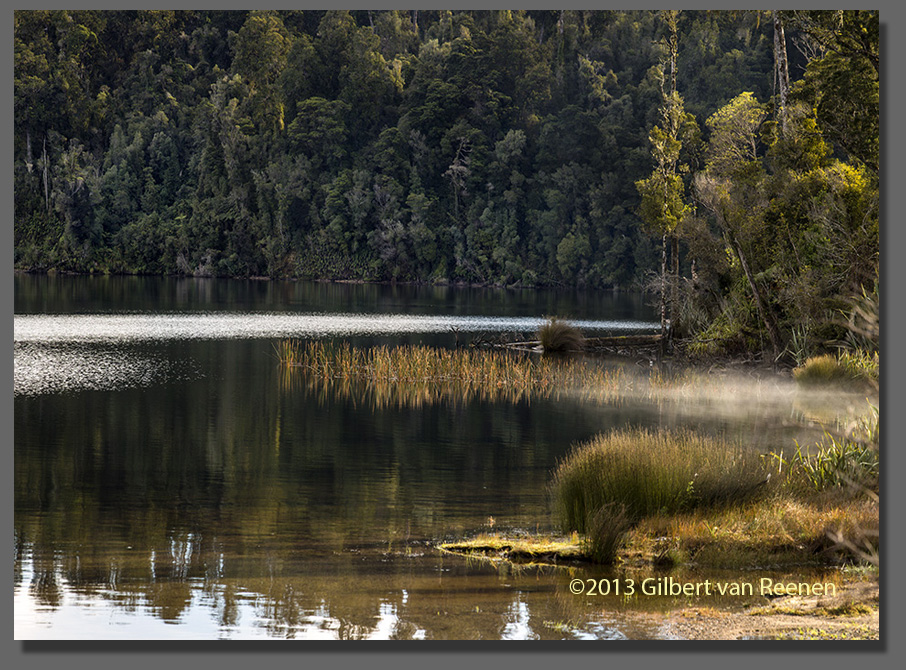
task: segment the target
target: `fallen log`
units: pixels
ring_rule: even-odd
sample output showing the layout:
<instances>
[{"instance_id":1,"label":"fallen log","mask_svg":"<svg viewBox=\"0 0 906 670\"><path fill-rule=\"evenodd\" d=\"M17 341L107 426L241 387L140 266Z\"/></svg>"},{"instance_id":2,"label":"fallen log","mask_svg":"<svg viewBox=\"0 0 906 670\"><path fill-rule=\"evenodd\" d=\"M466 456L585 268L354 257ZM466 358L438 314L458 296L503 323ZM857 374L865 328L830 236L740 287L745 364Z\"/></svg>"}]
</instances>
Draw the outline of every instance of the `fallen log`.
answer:
<instances>
[{"instance_id":1,"label":"fallen log","mask_svg":"<svg viewBox=\"0 0 906 670\"><path fill-rule=\"evenodd\" d=\"M661 339L661 334L648 335L642 334L632 335L605 337L595 337L585 338L583 343L585 349L612 348L648 346L658 345ZM525 341L499 344L498 346L514 349L526 349L530 350L534 348L541 347L541 342L537 340Z\"/></svg>"}]
</instances>

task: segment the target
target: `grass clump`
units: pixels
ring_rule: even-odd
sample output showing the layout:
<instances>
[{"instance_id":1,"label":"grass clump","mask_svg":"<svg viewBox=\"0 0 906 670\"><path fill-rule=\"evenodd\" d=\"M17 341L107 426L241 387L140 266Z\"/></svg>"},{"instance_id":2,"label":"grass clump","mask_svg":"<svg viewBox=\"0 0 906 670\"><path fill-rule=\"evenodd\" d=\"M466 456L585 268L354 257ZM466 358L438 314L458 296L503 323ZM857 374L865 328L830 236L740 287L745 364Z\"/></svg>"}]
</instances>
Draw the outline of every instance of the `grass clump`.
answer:
<instances>
[{"instance_id":1,"label":"grass clump","mask_svg":"<svg viewBox=\"0 0 906 670\"><path fill-rule=\"evenodd\" d=\"M586 522L586 530L585 545L587 553L593 561L604 564L612 563L632 526L632 519L625 505L612 502L606 504L591 512L589 518Z\"/></svg>"},{"instance_id":2,"label":"grass clump","mask_svg":"<svg viewBox=\"0 0 906 670\"><path fill-rule=\"evenodd\" d=\"M788 463L790 470L789 480L817 491L823 491L831 488L856 486L876 490L878 485L879 473L879 453L873 446L845 438L838 438L827 434L816 453L810 454L797 445L797 450Z\"/></svg>"},{"instance_id":3,"label":"grass clump","mask_svg":"<svg viewBox=\"0 0 906 670\"><path fill-rule=\"evenodd\" d=\"M844 369L850 378L877 383L879 379L879 357L877 352L872 353L864 350L841 350L838 356L838 362Z\"/></svg>"},{"instance_id":4,"label":"grass clump","mask_svg":"<svg viewBox=\"0 0 906 670\"><path fill-rule=\"evenodd\" d=\"M846 381L849 377L846 368L839 363L836 357L830 354L810 357L804 363L793 370L793 377L799 383L805 385L816 385Z\"/></svg>"},{"instance_id":5,"label":"grass clump","mask_svg":"<svg viewBox=\"0 0 906 670\"><path fill-rule=\"evenodd\" d=\"M879 411L872 406L872 414L862 418L842 435L825 434L824 438L811 449L804 449L799 445L791 458L785 460L782 454L771 453L771 457L777 465L780 475L786 471L785 484L788 488L819 492L837 488L846 489L850 492L867 492L876 496L879 488L880 460Z\"/></svg>"},{"instance_id":6,"label":"grass clump","mask_svg":"<svg viewBox=\"0 0 906 670\"><path fill-rule=\"evenodd\" d=\"M553 317L539 329L537 335L542 347L546 353L560 353L581 351L584 347L584 337L580 330L563 320Z\"/></svg>"},{"instance_id":7,"label":"grass clump","mask_svg":"<svg viewBox=\"0 0 906 670\"><path fill-rule=\"evenodd\" d=\"M826 354L809 358L801 365L793 369L793 377L800 384L810 386L839 383L854 381L864 381L877 383L879 374L879 359L877 354L859 350L842 350L838 355Z\"/></svg>"},{"instance_id":8,"label":"grass clump","mask_svg":"<svg viewBox=\"0 0 906 670\"><path fill-rule=\"evenodd\" d=\"M724 441L686 431L672 432L668 431L624 430L603 435L575 448L558 466L554 474L552 492L563 530L584 533L600 560L612 557L625 534L642 519L656 515L668 515L702 507L712 508L735 504L749 499L767 487L766 467L759 455Z\"/></svg>"}]
</instances>

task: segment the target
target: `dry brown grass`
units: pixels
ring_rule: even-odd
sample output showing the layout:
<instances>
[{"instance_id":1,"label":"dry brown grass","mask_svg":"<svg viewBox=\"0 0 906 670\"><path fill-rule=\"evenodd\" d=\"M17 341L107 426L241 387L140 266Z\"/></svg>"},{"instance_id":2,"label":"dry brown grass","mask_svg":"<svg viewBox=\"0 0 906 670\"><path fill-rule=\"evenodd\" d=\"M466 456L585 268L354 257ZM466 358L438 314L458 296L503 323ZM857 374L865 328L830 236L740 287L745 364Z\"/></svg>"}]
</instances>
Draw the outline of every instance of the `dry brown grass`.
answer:
<instances>
[{"instance_id":1,"label":"dry brown grass","mask_svg":"<svg viewBox=\"0 0 906 670\"><path fill-rule=\"evenodd\" d=\"M631 383L619 367L609 366L600 360L587 358L553 359L519 352L475 349L446 349L422 346L409 346L358 348L345 343L338 344L313 341L284 341L278 348L278 356L285 367L284 385L290 387L302 381L295 372L304 371L304 381L310 388L347 397L369 397L374 406L403 406L418 407L442 401L499 400L517 401L533 397L556 398L563 394L584 394L597 399L614 398Z\"/></svg>"},{"instance_id":2,"label":"dry brown grass","mask_svg":"<svg viewBox=\"0 0 906 670\"><path fill-rule=\"evenodd\" d=\"M555 317L551 319L538 330L538 338L544 351L550 353L563 353L581 351L584 346L584 338L581 331L565 321Z\"/></svg>"},{"instance_id":3,"label":"dry brown grass","mask_svg":"<svg viewBox=\"0 0 906 670\"><path fill-rule=\"evenodd\" d=\"M717 510L706 509L673 515L655 515L642 520L631 532L627 541L627 551L649 557L657 552L656 539L665 536L675 538L680 552L694 562L715 567L760 567L805 562L824 564L835 559L834 543L827 534L835 530L851 535L862 529L877 529L879 525L878 506L868 499L835 500L831 498L802 501L772 497L748 505Z\"/></svg>"}]
</instances>

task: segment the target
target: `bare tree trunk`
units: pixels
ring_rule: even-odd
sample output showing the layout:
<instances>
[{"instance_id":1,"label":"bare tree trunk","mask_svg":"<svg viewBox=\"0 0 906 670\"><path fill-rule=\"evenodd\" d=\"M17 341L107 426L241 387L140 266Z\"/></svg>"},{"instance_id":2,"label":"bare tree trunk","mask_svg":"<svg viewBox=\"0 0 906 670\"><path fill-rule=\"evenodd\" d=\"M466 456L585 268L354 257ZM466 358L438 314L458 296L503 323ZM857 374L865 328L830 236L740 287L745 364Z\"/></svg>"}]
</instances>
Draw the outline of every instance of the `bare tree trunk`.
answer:
<instances>
[{"instance_id":1,"label":"bare tree trunk","mask_svg":"<svg viewBox=\"0 0 906 670\"><path fill-rule=\"evenodd\" d=\"M412 22L412 26L417 37L418 35L418 10L416 9L411 10Z\"/></svg>"},{"instance_id":2,"label":"bare tree trunk","mask_svg":"<svg viewBox=\"0 0 906 670\"><path fill-rule=\"evenodd\" d=\"M774 26L774 54L779 93L779 110L781 129L785 136L787 130L787 108L790 85L789 81L788 62L784 29L782 19L779 10L773 10L772 14Z\"/></svg>"},{"instance_id":3,"label":"bare tree trunk","mask_svg":"<svg viewBox=\"0 0 906 670\"><path fill-rule=\"evenodd\" d=\"M668 335L672 344L674 334L674 330L677 323L676 319L678 310L678 292L680 272L679 257L679 241L678 236L675 232L671 237L672 278L670 288L670 327Z\"/></svg>"},{"instance_id":4,"label":"bare tree trunk","mask_svg":"<svg viewBox=\"0 0 906 670\"><path fill-rule=\"evenodd\" d=\"M32 148L30 130L26 128L26 167L28 172L31 173L33 168L33 163Z\"/></svg>"},{"instance_id":5,"label":"bare tree trunk","mask_svg":"<svg viewBox=\"0 0 906 670\"><path fill-rule=\"evenodd\" d=\"M778 330L773 318L766 306L754 278L738 240L732 230L728 227L725 227L730 242L740 261L740 263L754 297L759 315L767 331L773 350L774 359L775 361L780 357L782 349Z\"/></svg>"},{"instance_id":6,"label":"bare tree trunk","mask_svg":"<svg viewBox=\"0 0 906 670\"><path fill-rule=\"evenodd\" d=\"M666 284L667 278L667 235L665 232L662 237L661 279L660 294L660 312L661 330L660 351L663 356L666 352L666 348L668 335L667 322L667 288Z\"/></svg>"},{"instance_id":7,"label":"bare tree trunk","mask_svg":"<svg viewBox=\"0 0 906 670\"><path fill-rule=\"evenodd\" d=\"M43 141L42 150L42 166L46 208L48 217L50 213L49 194L49 180L48 161L46 147L46 136Z\"/></svg>"}]
</instances>

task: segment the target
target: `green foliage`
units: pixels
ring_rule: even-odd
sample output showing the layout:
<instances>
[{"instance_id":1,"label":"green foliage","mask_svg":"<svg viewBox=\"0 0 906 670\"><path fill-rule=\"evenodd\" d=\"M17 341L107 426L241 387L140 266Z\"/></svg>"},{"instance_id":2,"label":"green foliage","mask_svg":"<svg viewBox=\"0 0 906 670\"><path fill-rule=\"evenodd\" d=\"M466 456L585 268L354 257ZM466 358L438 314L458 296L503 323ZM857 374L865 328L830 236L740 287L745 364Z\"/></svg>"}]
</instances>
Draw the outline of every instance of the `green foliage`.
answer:
<instances>
[{"instance_id":1,"label":"green foliage","mask_svg":"<svg viewBox=\"0 0 906 670\"><path fill-rule=\"evenodd\" d=\"M739 261L745 255L769 313L786 332L807 321L819 329L831 322L841 296L874 284L878 256L877 13L791 12L787 35L807 42L814 55L793 87L788 134L782 136L769 119L772 84L772 28L763 13L611 11L419 11L417 27L409 14L396 11L21 11L14 12L14 231L16 264L20 269L209 274L380 280L461 281L501 285L633 287L660 267L659 243L664 232L676 239L671 287L678 290L696 262L695 285L671 298L698 330L746 297ZM711 125L706 148L697 124L706 117ZM693 218L691 196L706 206ZM728 245L722 232L731 230L737 243Z\"/></svg>"},{"instance_id":2,"label":"green foliage","mask_svg":"<svg viewBox=\"0 0 906 670\"><path fill-rule=\"evenodd\" d=\"M803 449L799 444L792 458L784 459L782 454L771 453L771 459L785 479L786 486L821 492L830 489L846 489L851 491L877 493L880 473L879 411L872 407L872 414L860 419L852 428L842 435L825 434L825 438L812 449Z\"/></svg>"}]
</instances>

